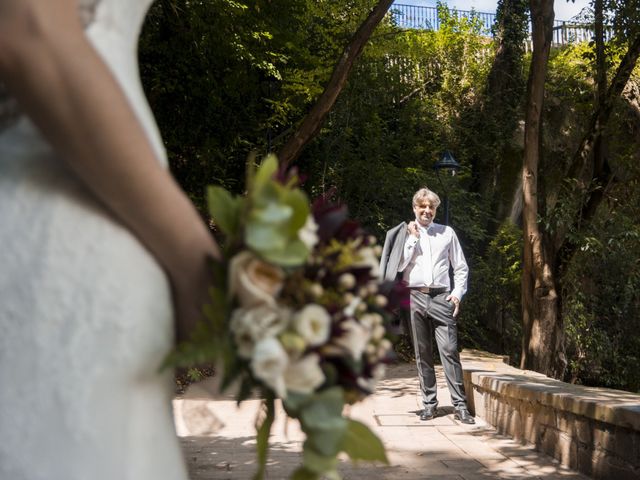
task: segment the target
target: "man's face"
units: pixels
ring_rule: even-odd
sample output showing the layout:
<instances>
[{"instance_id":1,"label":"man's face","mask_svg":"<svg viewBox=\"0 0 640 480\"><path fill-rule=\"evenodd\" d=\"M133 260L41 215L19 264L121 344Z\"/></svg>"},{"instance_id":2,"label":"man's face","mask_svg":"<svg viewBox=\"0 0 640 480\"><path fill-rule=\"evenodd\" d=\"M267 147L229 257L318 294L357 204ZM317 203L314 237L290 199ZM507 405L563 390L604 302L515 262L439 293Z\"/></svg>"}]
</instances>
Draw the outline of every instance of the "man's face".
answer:
<instances>
[{"instance_id":1,"label":"man's face","mask_svg":"<svg viewBox=\"0 0 640 480\"><path fill-rule=\"evenodd\" d=\"M418 200L417 204L413 206L413 209L417 222L424 227L428 227L433 220L436 214L437 207L433 206L429 200L425 199L420 199L422 200Z\"/></svg>"}]
</instances>

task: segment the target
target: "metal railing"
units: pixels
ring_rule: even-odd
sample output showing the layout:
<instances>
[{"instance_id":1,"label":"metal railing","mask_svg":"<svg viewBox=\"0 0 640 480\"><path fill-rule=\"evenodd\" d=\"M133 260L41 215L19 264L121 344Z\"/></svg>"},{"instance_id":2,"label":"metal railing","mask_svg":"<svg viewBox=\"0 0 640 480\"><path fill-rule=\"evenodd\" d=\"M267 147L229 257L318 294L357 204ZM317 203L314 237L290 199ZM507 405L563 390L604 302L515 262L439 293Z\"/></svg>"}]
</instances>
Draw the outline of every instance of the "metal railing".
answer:
<instances>
[{"instance_id":1,"label":"metal railing","mask_svg":"<svg viewBox=\"0 0 640 480\"><path fill-rule=\"evenodd\" d=\"M432 30L436 31L440 29L440 20L437 8L402 4L393 4L390 10L394 22L399 28ZM553 31L553 45L561 45L591 41L593 36L593 27L589 25L555 19ZM476 19L481 22L481 34L489 36L493 36L492 27L497 16L493 13L451 9L451 15L461 18ZM531 25L528 30L531 31Z\"/></svg>"},{"instance_id":2,"label":"metal railing","mask_svg":"<svg viewBox=\"0 0 640 480\"><path fill-rule=\"evenodd\" d=\"M393 4L390 9L393 16L393 20L396 25L401 28L414 29L439 30L440 26L440 20L437 8L433 7L418 6L402 4ZM482 29L484 34L491 34L491 28L495 20L496 15L494 13L460 10L453 10L449 10L453 16L468 18L478 18L482 23Z\"/></svg>"}]
</instances>

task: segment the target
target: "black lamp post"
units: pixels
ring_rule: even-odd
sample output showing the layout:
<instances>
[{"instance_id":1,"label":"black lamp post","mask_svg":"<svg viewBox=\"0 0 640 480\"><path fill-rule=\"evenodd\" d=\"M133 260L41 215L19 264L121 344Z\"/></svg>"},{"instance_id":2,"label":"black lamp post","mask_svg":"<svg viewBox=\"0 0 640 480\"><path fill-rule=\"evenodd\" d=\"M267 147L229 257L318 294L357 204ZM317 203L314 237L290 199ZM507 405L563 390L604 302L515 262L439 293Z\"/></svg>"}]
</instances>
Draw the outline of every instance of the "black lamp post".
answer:
<instances>
[{"instance_id":1,"label":"black lamp post","mask_svg":"<svg viewBox=\"0 0 640 480\"><path fill-rule=\"evenodd\" d=\"M440 176L440 172L442 169L445 173L449 173L451 176L455 176L456 172L462 167L455 159L450 151L445 150L442 154L439 160L434 163L433 168L436 172L437 177L444 193L444 224L448 226L449 220L449 209L448 192Z\"/></svg>"}]
</instances>

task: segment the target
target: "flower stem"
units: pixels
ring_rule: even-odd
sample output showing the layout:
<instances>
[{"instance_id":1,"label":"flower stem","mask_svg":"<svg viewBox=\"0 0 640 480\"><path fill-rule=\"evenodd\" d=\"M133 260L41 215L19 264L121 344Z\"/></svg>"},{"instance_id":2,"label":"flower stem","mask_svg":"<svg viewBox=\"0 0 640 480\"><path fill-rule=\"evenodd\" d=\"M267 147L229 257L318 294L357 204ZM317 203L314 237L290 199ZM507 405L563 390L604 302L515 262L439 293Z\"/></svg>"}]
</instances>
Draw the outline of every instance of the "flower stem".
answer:
<instances>
[{"instance_id":1,"label":"flower stem","mask_svg":"<svg viewBox=\"0 0 640 480\"><path fill-rule=\"evenodd\" d=\"M262 480L265 474L268 448L268 441L272 424L273 424L275 416L275 400L273 394L265 391L266 395L262 407L261 412L256 421L257 437L258 470L252 480Z\"/></svg>"}]
</instances>

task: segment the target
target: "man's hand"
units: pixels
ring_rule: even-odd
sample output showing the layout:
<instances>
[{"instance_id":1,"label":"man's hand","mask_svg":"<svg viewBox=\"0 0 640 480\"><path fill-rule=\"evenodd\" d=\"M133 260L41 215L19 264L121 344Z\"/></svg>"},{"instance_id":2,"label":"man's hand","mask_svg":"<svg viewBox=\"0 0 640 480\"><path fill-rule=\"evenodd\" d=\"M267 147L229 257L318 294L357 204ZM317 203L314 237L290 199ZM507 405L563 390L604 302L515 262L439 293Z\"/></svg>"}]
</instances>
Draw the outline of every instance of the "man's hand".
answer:
<instances>
[{"instance_id":1,"label":"man's hand","mask_svg":"<svg viewBox=\"0 0 640 480\"><path fill-rule=\"evenodd\" d=\"M459 307L460 301L456 296L450 295L446 298L447 301L452 302L455 306L452 316L455 318L459 313Z\"/></svg>"},{"instance_id":2,"label":"man's hand","mask_svg":"<svg viewBox=\"0 0 640 480\"><path fill-rule=\"evenodd\" d=\"M415 221L411 221L408 225L408 233L418 238L419 238L419 232L417 224Z\"/></svg>"}]
</instances>

